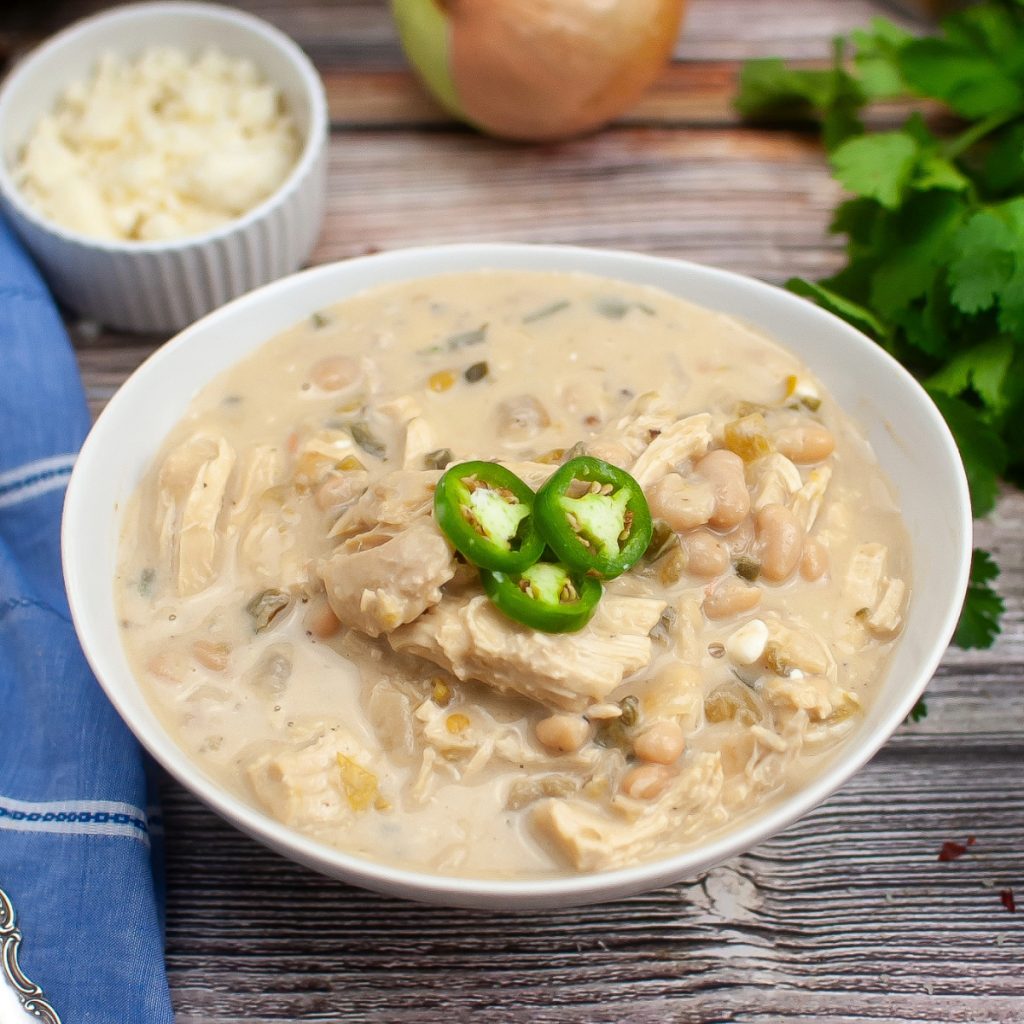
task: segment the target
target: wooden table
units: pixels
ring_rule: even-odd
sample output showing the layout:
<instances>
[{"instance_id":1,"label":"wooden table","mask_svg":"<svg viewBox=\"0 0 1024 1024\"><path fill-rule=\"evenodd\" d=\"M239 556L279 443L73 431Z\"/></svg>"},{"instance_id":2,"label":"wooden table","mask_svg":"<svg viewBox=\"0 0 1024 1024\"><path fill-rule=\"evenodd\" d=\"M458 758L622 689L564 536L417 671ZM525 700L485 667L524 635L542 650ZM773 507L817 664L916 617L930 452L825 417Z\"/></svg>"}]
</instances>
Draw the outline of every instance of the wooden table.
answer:
<instances>
[{"instance_id":1,"label":"wooden table","mask_svg":"<svg viewBox=\"0 0 1024 1024\"><path fill-rule=\"evenodd\" d=\"M244 1021L520 1022L803 1021L1024 1022L1024 913L1010 914L1000 904L1000 889L1013 886L1024 904L1024 496L1009 491L977 533L1003 566L1000 589L1008 601L1004 635L990 652L949 651L929 691L927 720L901 729L876 758L826 804L778 837L692 881L610 905L541 914L478 914L401 903L321 878L271 853L230 828L174 783L163 786L167 844L167 965L180 1024ZM298 39L326 78L332 116L329 211L314 261L334 260L375 248L460 240L570 242L683 256L778 281L792 274L818 275L838 265L840 241L824 233L837 194L813 134L742 127L729 106L739 61L754 54L823 59L831 37L888 10L868 0L693 0L675 63L624 120L592 138L533 148L505 145L453 125L419 90L406 69L383 0L250 0L246 5ZM91 403L96 411L161 339L118 336L72 323ZM101 3L9 0L0 19L0 41L9 55ZM936 860L943 841L977 837L968 854L948 864Z\"/></svg>"}]
</instances>

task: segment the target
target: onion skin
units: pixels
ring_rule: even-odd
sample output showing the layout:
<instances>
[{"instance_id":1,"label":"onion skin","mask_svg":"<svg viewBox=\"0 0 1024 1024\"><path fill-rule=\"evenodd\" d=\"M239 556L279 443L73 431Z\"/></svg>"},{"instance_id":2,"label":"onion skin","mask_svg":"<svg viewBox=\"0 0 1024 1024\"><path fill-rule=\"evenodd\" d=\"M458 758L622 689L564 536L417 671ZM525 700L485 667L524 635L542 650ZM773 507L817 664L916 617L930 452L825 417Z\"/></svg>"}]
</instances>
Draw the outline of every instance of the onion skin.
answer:
<instances>
[{"instance_id":1,"label":"onion skin","mask_svg":"<svg viewBox=\"0 0 1024 1024\"><path fill-rule=\"evenodd\" d=\"M392 0L406 52L429 87L448 110L488 133L513 140L548 141L593 131L631 106L655 79L673 50L682 17L684 0ZM417 27L432 21L436 33L438 10L446 20L447 39L429 38ZM426 19L420 9L426 4L436 8Z\"/></svg>"}]
</instances>

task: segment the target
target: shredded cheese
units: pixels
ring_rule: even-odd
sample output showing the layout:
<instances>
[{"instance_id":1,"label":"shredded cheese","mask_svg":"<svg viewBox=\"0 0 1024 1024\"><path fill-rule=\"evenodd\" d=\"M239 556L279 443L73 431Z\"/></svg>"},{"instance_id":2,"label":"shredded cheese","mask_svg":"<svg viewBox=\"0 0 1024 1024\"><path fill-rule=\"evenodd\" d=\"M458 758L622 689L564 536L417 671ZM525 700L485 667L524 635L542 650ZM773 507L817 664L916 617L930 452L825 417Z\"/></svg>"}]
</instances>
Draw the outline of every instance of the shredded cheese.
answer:
<instances>
[{"instance_id":1,"label":"shredded cheese","mask_svg":"<svg viewBox=\"0 0 1024 1024\"><path fill-rule=\"evenodd\" d=\"M195 58L175 48L152 47L130 61L109 52L100 59L91 78L75 82L62 94L53 110L38 122L22 150L14 175L25 197L41 214L61 226L101 239L158 241L205 233L238 217L265 199L284 181L298 158L299 139L279 89L263 80L253 62L209 48Z\"/></svg>"}]
</instances>

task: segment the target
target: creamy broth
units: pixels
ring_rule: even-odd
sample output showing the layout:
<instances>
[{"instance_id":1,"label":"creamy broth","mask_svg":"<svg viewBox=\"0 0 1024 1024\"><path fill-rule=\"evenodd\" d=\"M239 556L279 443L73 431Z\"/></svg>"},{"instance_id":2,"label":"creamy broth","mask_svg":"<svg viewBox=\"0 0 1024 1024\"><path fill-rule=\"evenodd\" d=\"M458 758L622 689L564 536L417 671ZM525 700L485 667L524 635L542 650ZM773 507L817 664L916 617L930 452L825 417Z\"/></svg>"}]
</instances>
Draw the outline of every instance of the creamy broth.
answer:
<instances>
[{"instance_id":1,"label":"creamy broth","mask_svg":"<svg viewBox=\"0 0 1024 1024\"><path fill-rule=\"evenodd\" d=\"M199 392L141 483L126 512L116 589L125 648L145 693L178 743L216 782L300 831L369 859L446 874L523 878L624 866L696 845L788 788L806 784L867 707L899 635L908 597L909 545L894 497L862 435L797 358L740 321L642 287L576 274L482 271L380 287L325 309L266 344ZM660 549L607 586L594 620L577 634L541 635L503 618L483 596L474 570L456 558L431 516L432 491L445 465L472 459L501 461L535 489L568 457L583 451L634 473L659 521Z\"/></svg>"}]
</instances>

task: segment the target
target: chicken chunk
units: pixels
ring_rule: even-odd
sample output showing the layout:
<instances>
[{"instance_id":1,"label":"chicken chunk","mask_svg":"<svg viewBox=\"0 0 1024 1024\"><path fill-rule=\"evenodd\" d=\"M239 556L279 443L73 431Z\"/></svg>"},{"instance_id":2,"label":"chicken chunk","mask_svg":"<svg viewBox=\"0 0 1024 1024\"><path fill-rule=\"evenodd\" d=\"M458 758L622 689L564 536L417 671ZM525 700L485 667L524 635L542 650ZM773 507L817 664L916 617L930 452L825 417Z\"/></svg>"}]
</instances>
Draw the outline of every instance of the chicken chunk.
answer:
<instances>
[{"instance_id":1,"label":"chicken chunk","mask_svg":"<svg viewBox=\"0 0 1024 1024\"><path fill-rule=\"evenodd\" d=\"M757 462L753 468L755 482L752 491L752 509L757 511L771 504L788 505L791 496L800 491L803 485L800 471L792 461L777 452L773 452Z\"/></svg>"},{"instance_id":2,"label":"chicken chunk","mask_svg":"<svg viewBox=\"0 0 1024 1024\"><path fill-rule=\"evenodd\" d=\"M820 466L810 472L806 481L792 500L791 510L798 520L806 533L810 532L816 520L832 475L832 469L828 466Z\"/></svg>"},{"instance_id":3,"label":"chicken chunk","mask_svg":"<svg viewBox=\"0 0 1024 1024\"><path fill-rule=\"evenodd\" d=\"M287 825L309 827L341 823L353 814L373 807L378 789L378 778L370 769L372 755L339 729L326 733L304 746L262 753L250 761L246 769L248 779L257 797L276 818Z\"/></svg>"},{"instance_id":4,"label":"chicken chunk","mask_svg":"<svg viewBox=\"0 0 1024 1024\"><path fill-rule=\"evenodd\" d=\"M626 797L617 798L612 815L581 799L547 799L538 804L532 816L531 825L542 838L553 844L560 854L577 870L590 871L625 866L647 855L667 832L685 834L687 818L708 822L725 819L719 803L724 780L719 754L703 752L695 755L679 773L665 792L653 805L644 806Z\"/></svg>"},{"instance_id":5,"label":"chicken chunk","mask_svg":"<svg viewBox=\"0 0 1024 1024\"><path fill-rule=\"evenodd\" d=\"M169 554L178 594L182 596L198 593L209 585L215 573L219 538L217 527L236 453L223 437L198 434L173 449L160 469L157 502L157 520L161 549Z\"/></svg>"},{"instance_id":6,"label":"chicken chunk","mask_svg":"<svg viewBox=\"0 0 1024 1024\"><path fill-rule=\"evenodd\" d=\"M603 700L624 678L644 667L652 657L649 634L666 606L661 600L606 594L592 622L577 634L542 634L514 622L499 613L486 597L479 595L445 599L414 622L391 632L387 638L396 651L422 656L463 679L474 679L503 690L512 690L544 704L572 710L582 710L591 702Z\"/></svg>"},{"instance_id":7,"label":"chicken chunk","mask_svg":"<svg viewBox=\"0 0 1024 1024\"><path fill-rule=\"evenodd\" d=\"M434 488L442 473L436 470L403 470L393 471L382 476L341 516L331 531L331 537L346 539L365 532L381 529L395 533L417 519L431 515Z\"/></svg>"},{"instance_id":8,"label":"chicken chunk","mask_svg":"<svg viewBox=\"0 0 1024 1024\"><path fill-rule=\"evenodd\" d=\"M638 457L631 470L631 474L642 487L648 487L682 463L705 454L711 443L711 416L705 412L676 421L660 433Z\"/></svg>"},{"instance_id":9,"label":"chicken chunk","mask_svg":"<svg viewBox=\"0 0 1024 1024\"><path fill-rule=\"evenodd\" d=\"M878 602L869 614L866 621L867 628L876 638L886 640L894 638L901 631L903 618L902 614L906 593L906 586L902 579L887 578L884 582Z\"/></svg>"},{"instance_id":10,"label":"chicken chunk","mask_svg":"<svg viewBox=\"0 0 1024 1024\"><path fill-rule=\"evenodd\" d=\"M320 561L316 569L326 588L328 602L340 622L375 637L414 619L441 599L441 587L455 576L456 564L452 550L432 519L433 494L440 472L400 470L384 475L343 513L330 533L341 541L332 553Z\"/></svg>"},{"instance_id":11,"label":"chicken chunk","mask_svg":"<svg viewBox=\"0 0 1024 1024\"><path fill-rule=\"evenodd\" d=\"M455 575L455 562L449 545L432 521L422 518L393 536L383 531L360 534L344 542L319 564L318 572L325 585L329 605L341 623L375 637L413 620L441 600L441 588Z\"/></svg>"}]
</instances>

